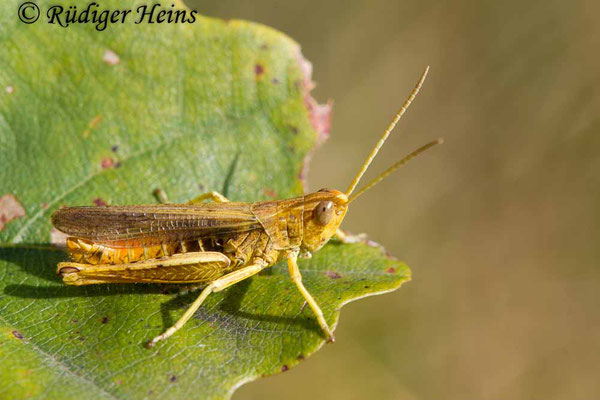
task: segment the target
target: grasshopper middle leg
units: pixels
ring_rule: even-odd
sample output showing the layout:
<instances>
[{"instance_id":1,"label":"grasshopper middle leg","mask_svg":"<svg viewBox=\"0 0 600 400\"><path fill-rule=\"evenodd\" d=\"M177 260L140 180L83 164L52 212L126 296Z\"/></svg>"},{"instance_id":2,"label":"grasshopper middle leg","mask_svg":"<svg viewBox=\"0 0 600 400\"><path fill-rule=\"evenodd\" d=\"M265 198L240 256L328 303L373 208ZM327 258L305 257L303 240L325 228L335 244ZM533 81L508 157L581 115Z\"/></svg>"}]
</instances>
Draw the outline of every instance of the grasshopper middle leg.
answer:
<instances>
[{"instance_id":1,"label":"grasshopper middle leg","mask_svg":"<svg viewBox=\"0 0 600 400\"><path fill-rule=\"evenodd\" d=\"M146 348L151 348L159 341L166 339L171 336L185 325L185 323L189 320L202 304L209 294L220 291L258 273L263 269L269 265L262 260L258 259L251 265L232 272L213 281L207 286L203 290L198 297L174 325L170 327L164 332L154 338L146 344Z\"/></svg>"},{"instance_id":2,"label":"grasshopper middle leg","mask_svg":"<svg viewBox=\"0 0 600 400\"><path fill-rule=\"evenodd\" d=\"M200 195L193 199L188 202L190 204L198 203L203 201L207 199L211 199L214 202L218 202L220 203L225 202L229 202L229 201L225 196L220 193L215 191L211 191Z\"/></svg>"},{"instance_id":3,"label":"grasshopper middle leg","mask_svg":"<svg viewBox=\"0 0 600 400\"><path fill-rule=\"evenodd\" d=\"M215 202L230 202L225 196L220 193L216 191L212 191L210 192L204 193L194 198L187 203L189 204L193 204L201 202L207 199L209 199ZM165 191L159 188L153 191L154 196L157 198L160 203L165 204L169 203L168 197Z\"/></svg>"}]
</instances>

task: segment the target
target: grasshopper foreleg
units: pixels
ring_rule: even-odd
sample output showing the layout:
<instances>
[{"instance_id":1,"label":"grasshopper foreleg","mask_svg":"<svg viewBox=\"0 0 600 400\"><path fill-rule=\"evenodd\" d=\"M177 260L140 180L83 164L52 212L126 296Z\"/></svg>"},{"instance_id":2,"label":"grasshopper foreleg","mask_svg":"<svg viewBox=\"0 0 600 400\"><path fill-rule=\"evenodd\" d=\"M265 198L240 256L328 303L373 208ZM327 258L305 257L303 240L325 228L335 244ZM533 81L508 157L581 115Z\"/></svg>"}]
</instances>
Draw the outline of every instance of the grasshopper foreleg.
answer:
<instances>
[{"instance_id":1,"label":"grasshopper foreleg","mask_svg":"<svg viewBox=\"0 0 600 400\"><path fill-rule=\"evenodd\" d=\"M297 263L297 259L298 253L294 251L289 251L286 255L290 276L314 313L321 328L325 334L328 342L334 342L335 340L334 336L326 321L318 304L302 283L302 278Z\"/></svg>"},{"instance_id":2,"label":"grasshopper foreleg","mask_svg":"<svg viewBox=\"0 0 600 400\"><path fill-rule=\"evenodd\" d=\"M159 341L166 339L171 336L185 325L185 323L189 320L202 304L209 294L220 291L258 273L263 269L269 265L262 260L258 259L251 265L232 272L213 281L207 286L203 290L199 296L174 325L170 327L163 333L154 338L146 344L146 348L151 348Z\"/></svg>"},{"instance_id":3,"label":"grasshopper foreleg","mask_svg":"<svg viewBox=\"0 0 600 400\"><path fill-rule=\"evenodd\" d=\"M366 234L362 233L357 235L354 235L346 233L340 229L337 229L334 235L335 238L342 243L346 244L359 243L364 241L367 239Z\"/></svg>"}]
</instances>

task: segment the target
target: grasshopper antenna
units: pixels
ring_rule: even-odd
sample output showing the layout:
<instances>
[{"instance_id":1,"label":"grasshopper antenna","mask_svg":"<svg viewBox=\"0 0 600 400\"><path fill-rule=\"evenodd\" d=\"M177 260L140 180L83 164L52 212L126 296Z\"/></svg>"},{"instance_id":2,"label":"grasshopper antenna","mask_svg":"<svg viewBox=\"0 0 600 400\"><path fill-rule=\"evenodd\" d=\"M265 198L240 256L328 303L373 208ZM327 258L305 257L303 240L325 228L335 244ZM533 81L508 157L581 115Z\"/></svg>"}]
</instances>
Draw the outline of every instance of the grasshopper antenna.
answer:
<instances>
[{"instance_id":1,"label":"grasshopper antenna","mask_svg":"<svg viewBox=\"0 0 600 400\"><path fill-rule=\"evenodd\" d=\"M427 66L415 87L396 115L374 147L359 171L346 191L346 195L350 196L382 146L396 125L415 98L424 82L429 71L429 66ZM403 164L398 165L387 173L380 175L381 179L394 170L398 168ZM426 145L422 151L434 145L430 143L430 145ZM379 181L378 180L366 187L369 188ZM367 189L364 189L359 193L362 194ZM415 154L412 157L408 156L408 159L412 158L417 155ZM351 197L354 198L359 197L356 195ZM421 153L417 149L416 153Z\"/></svg>"},{"instance_id":2,"label":"grasshopper antenna","mask_svg":"<svg viewBox=\"0 0 600 400\"><path fill-rule=\"evenodd\" d=\"M383 172L361 189L353 195L349 197L348 202L351 202L355 200L361 195L378 183L390 174L407 163L412 159L428 149L438 144L442 144L444 140L440 138L427 144L420 147L409 154L402 159L391 166Z\"/></svg>"}]
</instances>

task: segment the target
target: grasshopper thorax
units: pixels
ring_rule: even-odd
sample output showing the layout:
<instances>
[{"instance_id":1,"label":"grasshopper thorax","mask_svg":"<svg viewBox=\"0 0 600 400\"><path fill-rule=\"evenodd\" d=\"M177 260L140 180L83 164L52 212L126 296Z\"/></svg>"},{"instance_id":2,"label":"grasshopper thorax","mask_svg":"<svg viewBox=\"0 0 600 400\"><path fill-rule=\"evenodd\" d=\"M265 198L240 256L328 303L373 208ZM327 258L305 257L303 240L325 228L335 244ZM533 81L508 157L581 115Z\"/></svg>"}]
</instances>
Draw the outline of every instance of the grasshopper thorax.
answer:
<instances>
[{"instance_id":1,"label":"grasshopper thorax","mask_svg":"<svg viewBox=\"0 0 600 400\"><path fill-rule=\"evenodd\" d=\"M302 251L311 253L321 248L335 233L342 221L346 213L348 205L348 197L342 192L330 189L322 189L317 192L309 194L304 196L303 238L301 246Z\"/></svg>"}]
</instances>

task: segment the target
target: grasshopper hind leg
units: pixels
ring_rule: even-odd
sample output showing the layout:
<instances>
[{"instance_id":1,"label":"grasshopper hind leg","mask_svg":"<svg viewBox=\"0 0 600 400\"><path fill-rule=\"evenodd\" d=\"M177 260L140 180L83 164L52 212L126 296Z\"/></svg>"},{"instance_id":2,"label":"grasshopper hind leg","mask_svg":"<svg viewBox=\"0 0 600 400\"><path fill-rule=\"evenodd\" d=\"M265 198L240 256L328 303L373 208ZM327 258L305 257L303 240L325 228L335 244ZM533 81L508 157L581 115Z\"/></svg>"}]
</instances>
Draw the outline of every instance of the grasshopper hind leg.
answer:
<instances>
[{"instance_id":1,"label":"grasshopper hind leg","mask_svg":"<svg viewBox=\"0 0 600 400\"><path fill-rule=\"evenodd\" d=\"M224 271L230 267L230 260L220 252L191 252L182 254L177 254L167 257L139 261L134 263L114 264L100 264L96 265L71 262L62 262L58 264L57 274L61 276L65 284L79 286L84 285L108 283L131 283L135 282L144 283L185 284L199 284L212 281L222 276Z\"/></svg>"}]
</instances>

